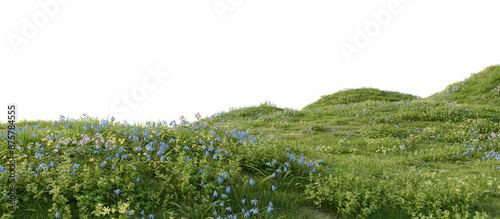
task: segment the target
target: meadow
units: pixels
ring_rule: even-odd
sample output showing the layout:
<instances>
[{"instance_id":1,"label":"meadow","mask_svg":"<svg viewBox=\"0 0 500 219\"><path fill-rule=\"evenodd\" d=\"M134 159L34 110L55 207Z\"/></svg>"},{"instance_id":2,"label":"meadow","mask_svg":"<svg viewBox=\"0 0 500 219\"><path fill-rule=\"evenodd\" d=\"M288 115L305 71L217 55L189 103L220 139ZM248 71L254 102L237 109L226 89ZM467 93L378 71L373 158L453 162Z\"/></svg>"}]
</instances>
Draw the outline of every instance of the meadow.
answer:
<instances>
[{"instance_id":1,"label":"meadow","mask_svg":"<svg viewBox=\"0 0 500 219\"><path fill-rule=\"evenodd\" d=\"M493 65L426 98L371 88L349 89L324 96L300 110L277 107L268 101L258 106L236 108L204 118L197 114L197 121L189 122L181 117L181 123L158 121L141 124L129 124L109 118L83 116L75 120L64 115L54 121L21 121L16 124L16 183L18 206L14 211L8 211L8 174L7 123L0 123L0 195L0 218L155 218L388 218L500 218L500 65Z\"/></svg>"}]
</instances>

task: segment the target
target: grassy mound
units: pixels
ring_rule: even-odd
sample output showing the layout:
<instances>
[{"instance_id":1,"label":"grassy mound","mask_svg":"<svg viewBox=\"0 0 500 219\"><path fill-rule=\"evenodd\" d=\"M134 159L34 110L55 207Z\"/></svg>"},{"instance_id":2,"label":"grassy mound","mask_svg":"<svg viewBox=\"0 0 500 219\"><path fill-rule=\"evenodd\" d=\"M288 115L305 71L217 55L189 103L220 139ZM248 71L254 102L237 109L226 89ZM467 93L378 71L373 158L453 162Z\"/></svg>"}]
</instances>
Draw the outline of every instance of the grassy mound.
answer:
<instances>
[{"instance_id":1,"label":"grassy mound","mask_svg":"<svg viewBox=\"0 0 500 219\"><path fill-rule=\"evenodd\" d=\"M434 94L427 98L434 100L441 100L447 102L465 103L486 104L500 106L500 65L494 65L486 68L482 71L472 75L468 79L448 85L445 90Z\"/></svg>"},{"instance_id":2,"label":"grassy mound","mask_svg":"<svg viewBox=\"0 0 500 219\"><path fill-rule=\"evenodd\" d=\"M405 94L397 92L391 91L386 91L373 88L361 88L357 89L350 89L341 91L328 95L323 96L317 101L313 103L306 106L305 109L313 109L322 108L326 106L343 105L359 103L369 100L376 101L382 101L387 102L400 101L416 99L417 97L413 95L409 94Z\"/></svg>"}]
</instances>

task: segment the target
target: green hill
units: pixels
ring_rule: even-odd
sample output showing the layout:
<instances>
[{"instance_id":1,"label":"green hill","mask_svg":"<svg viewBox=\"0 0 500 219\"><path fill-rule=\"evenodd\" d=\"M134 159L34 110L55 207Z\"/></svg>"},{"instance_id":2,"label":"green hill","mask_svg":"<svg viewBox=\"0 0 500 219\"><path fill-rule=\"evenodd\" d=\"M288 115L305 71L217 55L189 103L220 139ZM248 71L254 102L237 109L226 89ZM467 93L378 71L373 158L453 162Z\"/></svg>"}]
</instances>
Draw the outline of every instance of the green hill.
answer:
<instances>
[{"instance_id":1,"label":"green hill","mask_svg":"<svg viewBox=\"0 0 500 219\"><path fill-rule=\"evenodd\" d=\"M500 65L494 65L486 68L481 72L471 75L468 79L448 85L443 91L434 94L427 98L433 100L441 100L447 102L465 103L484 104L490 104L500 106Z\"/></svg>"},{"instance_id":2,"label":"green hill","mask_svg":"<svg viewBox=\"0 0 500 219\"><path fill-rule=\"evenodd\" d=\"M324 95L317 101L304 107L306 109L311 109L322 108L328 106L340 105L344 105L356 103L360 103L368 100L377 101L388 102L410 100L416 99L417 97L413 95L409 94L405 94L397 92L391 91L386 91L373 88L361 88L357 89L350 89L341 91L328 95Z\"/></svg>"}]
</instances>

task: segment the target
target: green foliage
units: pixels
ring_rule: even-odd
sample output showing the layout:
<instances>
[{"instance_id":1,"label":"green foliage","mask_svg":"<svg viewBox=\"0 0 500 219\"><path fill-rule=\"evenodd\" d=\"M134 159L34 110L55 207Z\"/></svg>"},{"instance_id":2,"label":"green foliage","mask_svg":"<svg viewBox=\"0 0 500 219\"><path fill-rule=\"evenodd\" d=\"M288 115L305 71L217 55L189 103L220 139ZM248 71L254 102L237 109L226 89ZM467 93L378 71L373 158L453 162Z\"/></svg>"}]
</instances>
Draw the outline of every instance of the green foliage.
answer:
<instances>
[{"instance_id":1,"label":"green foliage","mask_svg":"<svg viewBox=\"0 0 500 219\"><path fill-rule=\"evenodd\" d=\"M433 174L429 174L412 171L404 174L404 176L397 177L393 174L385 174L381 177L376 177L371 174L360 176L351 172L340 172L323 176L310 176L311 183L307 185L305 192L308 198L312 200L314 204L320 207L330 208L343 215L350 216L356 216L365 218L383 208L390 206L405 211L408 215L417 216L415 215L437 216L437 218L447 218L452 212L461 216L469 215L469 211L475 209L474 205L480 200L481 189L466 183L469 179L448 178L444 180L438 180L434 179Z\"/></svg>"}]
</instances>

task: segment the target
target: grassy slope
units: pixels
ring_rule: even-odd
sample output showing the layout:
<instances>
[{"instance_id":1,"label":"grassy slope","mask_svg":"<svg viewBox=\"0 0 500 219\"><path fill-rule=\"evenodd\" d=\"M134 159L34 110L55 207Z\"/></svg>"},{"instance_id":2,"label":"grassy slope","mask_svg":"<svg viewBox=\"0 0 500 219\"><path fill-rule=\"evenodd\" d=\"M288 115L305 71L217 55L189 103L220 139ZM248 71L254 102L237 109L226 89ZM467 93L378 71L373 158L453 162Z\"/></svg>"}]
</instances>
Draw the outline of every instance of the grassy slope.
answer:
<instances>
[{"instance_id":1,"label":"grassy slope","mask_svg":"<svg viewBox=\"0 0 500 219\"><path fill-rule=\"evenodd\" d=\"M468 79L448 85L445 90L432 95L427 99L440 100L448 102L452 102L474 104L482 104L500 106L500 100L498 97L498 93L500 90L500 65L496 65L485 68L483 71L476 74L472 74Z\"/></svg>"},{"instance_id":2,"label":"grassy slope","mask_svg":"<svg viewBox=\"0 0 500 219\"><path fill-rule=\"evenodd\" d=\"M192 132L163 132L165 143L171 137L200 146L197 142L200 137L208 142L210 127L217 127L215 136L231 138L223 133L235 129L245 131L251 136L243 141L225 141L215 144L232 152L220 165L210 159L203 168L208 171L210 165L222 169L239 170L239 174L232 173L229 180L234 186L232 191L263 203L267 198L275 204L271 218L348 218L365 213L370 218L409 218L412 210L427 215L431 213L435 216L447 210L453 215L480 212L485 212L492 218L500 218L500 170L496 168L500 162L492 158L482 159L489 150L500 150L499 140L492 137L491 132L499 133L500 123L498 102L500 95L499 66L492 66L462 82L458 82L428 98L416 100L414 96L371 89L355 89L324 96L319 100L300 111L278 108L270 104L235 110L200 120L200 124L207 122L209 128L199 130L199 135ZM197 218L213 216L213 210L201 210L179 198L176 203L157 208L148 208L158 218L167 218L167 209L171 209L179 216ZM161 179L148 170L148 165L140 166L146 159L132 155L129 160L140 169L142 191L161 186ZM18 218L34 217L47 218L28 209L46 212L51 206L46 206L39 198L15 212ZM143 204L159 198L150 193L145 193L143 198L135 197L140 205L136 209L135 218L140 210L148 207ZM316 165L316 173L311 173L311 168L297 163L302 152L309 163L321 159L324 163ZM122 125L114 125L102 132L105 137L121 139L120 135L114 133L118 130L125 130ZM93 156L89 150L85 159L78 159L77 150L63 147L67 155L73 157L73 162L82 162ZM280 174L275 178L268 177L279 167L283 170L285 160L290 163L289 174ZM78 212L76 195L68 190L65 194L70 199L72 212ZM250 192L242 180L253 178L258 186ZM237 199L226 202L232 205L235 212L240 212L242 206ZM57 128L63 133L74 138L81 134L64 128ZM172 162L175 168L190 171L182 161ZM254 135L258 143L263 138L265 143L255 145L245 142ZM172 149L172 157L186 157L182 150ZM203 155L191 154L191 160L206 161ZM53 129L50 122L37 121L37 125ZM265 188L271 184L279 188L272 194ZM264 164L278 158L278 163L271 168ZM206 197L207 190L196 186L202 193L195 197ZM125 141L124 146L137 147L137 142ZM19 188L28 188L29 181L20 182ZM98 162L85 164L98 166L106 156L101 156ZM34 157L36 151L23 148L25 152ZM25 189L21 193L23 197L34 196ZM259 211L265 215L266 206L260 206ZM114 176L109 172L101 172L101 176ZM200 205L209 209L212 201ZM41 184L56 181L42 180L35 183ZM293 161L287 158L292 153L297 159ZM113 194L108 196L109 204L113 203ZM39 138L30 140L47 143ZM17 125L24 128L26 121ZM44 192L46 198L54 196ZM95 172L91 167L87 174ZM6 129L6 124L1 124L2 129ZM147 142L141 142L144 149ZM1 147L5 148L4 138Z\"/></svg>"}]
</instances>

